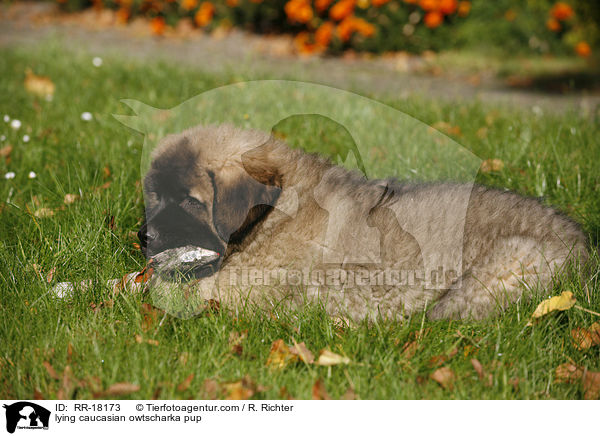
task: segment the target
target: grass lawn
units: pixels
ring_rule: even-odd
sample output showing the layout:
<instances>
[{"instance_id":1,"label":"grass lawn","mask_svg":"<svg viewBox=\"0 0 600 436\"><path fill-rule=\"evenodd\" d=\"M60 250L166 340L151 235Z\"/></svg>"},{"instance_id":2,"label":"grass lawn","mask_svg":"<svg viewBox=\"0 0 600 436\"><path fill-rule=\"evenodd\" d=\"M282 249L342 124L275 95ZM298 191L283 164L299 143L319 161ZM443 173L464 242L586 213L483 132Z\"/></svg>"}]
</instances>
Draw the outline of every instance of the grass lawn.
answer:
<instances>
[{"instance_id":1,"label":"grass lawn","mask_svg":"<svg viewBox=\"0 0 600 436\"><path fill-rule=\"evenodd\" d=\"M241 313L234 317L225 311L183 320L148 309L148 296L121 293L113 298L102 282L143 268L145 262L132 237L143 215L143 199L139 183L143 136L124 127L110 115L128 112L118 99L133 98L159 108L169 108L205 90L234 81L233 77L214 76L155 63L142 64L119 58L105 58L102 67L93 66L91 53L66 53L51 44L32 51L3 50L0 55L0 114L22 121L19 130L0 120L1 148L12 144L11 158L1 157L0 174L15 172L15 178L0 181L0 398L90 398L117 382L137 384L141 389L122 398L211 398L210 380L217 382L217 398L235 394L227 384L248 376L261 390L247 382L256 398L311 398L315 382L319 379L331 398L341 398L350 388L359 399L582 399L582 385L555 382L554 369L567 361L592 371L600 371L600 346L578 351L569 334L574 327L587 327L600 318L576 308L546 318L530 328L525 323L541 299L519 302L500 318L483 322L427 321L421 314L403 322L382 321L341 328L315 306L295 313ZM574 113L551 115L477 103L457 105L422 99L395 100L391 95L387 103L426 123L448 128L456 140L482 159L497 158L506 164L500 172L478 174L477 182L507 188L526 195L540 196L581 223L596 248L600 234L600 114L585 119ZM272 343L280 338L289 345L303 341L314 354L326 348L351 359L350 364L327 367L293 363L277 371L266 366ZM571 289L581 307L600 312L600 284L596 267L587 291L577 279L564 279L552 294ZM331 128L326 122L310 121L310 129L297 120L279 127L303 146L314 149L321 134ZM57 87L52 102L30 95L23 87L27 67L40 75L49 76ZM68 300L56 300L47 291L57 281L79 281L91 278L98 283L91 289ZM456 374L452 389L442 387L429 376L440 366L447 366ZM491 378L491 386L475 372L470 359L477 359ZM233 353L230 334L247 330L247 336ZM420 336L414 355L403 348ZM70 205L63 204L66 193L80 196ZM90 122L81 119L84 112L93 113ZM332 136L340 141L347 137L334 131Z\"/></svg>"}]
</instances>

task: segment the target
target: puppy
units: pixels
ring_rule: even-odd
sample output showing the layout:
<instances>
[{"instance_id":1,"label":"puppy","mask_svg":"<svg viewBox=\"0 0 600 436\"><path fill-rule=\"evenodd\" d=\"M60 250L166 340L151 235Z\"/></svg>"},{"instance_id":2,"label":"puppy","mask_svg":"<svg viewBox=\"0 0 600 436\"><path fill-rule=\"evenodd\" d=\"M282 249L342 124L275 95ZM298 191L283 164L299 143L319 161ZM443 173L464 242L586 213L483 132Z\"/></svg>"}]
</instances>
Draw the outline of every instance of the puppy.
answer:
<instances>
[{"instance_id":1,"label":"puppy","mask_svg":"<svg viewBox=\"0 0 600 436\"><path fill-rule=\"evenodd\" d=\"M323 305L329 314L357 320L376 317L405 317L427 309L429 318L484 318L498 313L525 294L549 289L553 276L573 260L587 260L586 238L576 223L534 199L470 184L412 184L391 180L366 180L361 174L339 167L322 157L291 148L267 133L223 125L193 128L164 138L154 152L151 167L145 178L146 221L139 232L142 248L148 257L189 245L218 253L189 280L187 289L206 300L215 299L235 308L250 301L266 308L284 304L294 309L313 301ZM154 287L172 282L172 270L155 274Z\"/></svg>"}]
</instances>

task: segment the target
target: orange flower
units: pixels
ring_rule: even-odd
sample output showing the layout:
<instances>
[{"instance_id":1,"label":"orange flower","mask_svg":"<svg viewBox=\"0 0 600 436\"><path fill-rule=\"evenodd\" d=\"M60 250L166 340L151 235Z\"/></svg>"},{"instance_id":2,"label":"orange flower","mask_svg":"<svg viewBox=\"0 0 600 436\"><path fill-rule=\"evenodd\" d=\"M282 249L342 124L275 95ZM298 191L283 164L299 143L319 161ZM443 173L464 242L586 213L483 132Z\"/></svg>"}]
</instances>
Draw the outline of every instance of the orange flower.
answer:
<instances>
[{"instance_id":1,"label":"orange flower","mask_svg":"<svg viewBox=\"0 0 600 436\"><path fill-rule=\"evenodd\" d=\"M161 35L164 33L166 26L165 21L163 17L157 16L150 21L151 32L157 35Z\"/></svg>"},{"instance_id":2,"label":"orange flower","mask_svg":"<svg viewBox=\"0 0 600 436\"><path fill-rule=\"evenodd\" d=\"M126 7L120 7L116 12L116 19L118 23L123 24L127 22L130 16L130 10Z\"/></svg>"},{"instance_id":3,"label":"orange flower","mask_svg":"<svg viewBox=\"0 0 600 436\"><path fill-rule=\"evenodd\" d=\"M329 14L332 19L336 21L341 21L348 17L353 13L355 6L355 0L341 0L333 6L330 11Z\"/></svg>"},{"instance_id":4,"label":"orange flower","mask_svg":"<svg viewBox=\"0 0 600 436\"><path fill-rule=\"evenodd\" d=\"M443 16L440 12L436 11L431 11L426 14L424 18L424 22L427 27L432 29L438 27L443 21Z\"/></svg>"},{"instance_id":5,"label":"orange flower","mask_svg":"<svg viewBox=\"0 0 600 436\"><path fill-rule=\"evenodd\" d=\"M189 11L190 11L196 8L198 4L198 0L182 0L181 2L181 6L184 10Z\"/></svg>"},{"instance_id":6,"label":"orange flower","mask_svg":"<svg viewBox=\"0 0 600 436\"><path fill-rule=\"evenodd\" d=\"M384 5L390 1L391 0L372 0L372 5L376 7L379 7Z\"/></svg>"},{"instance_id":7,"label":"orange flower","mask_svg":"<svg viewBox=\"0 0 600 436\"><path fill-rule=\"evenodd\" d=\"M550 30L554 32L558 32L560 31L562 27L559 21L554 18L549 18L546 23L546 27Z\"/></svg>"},{"instance_id":8,"label":"orange flower","mask_svg":"<svg viewBox=\"0 0 600 436\"><path fill-rule=\"evenodd\" d=\"M466 17L470 12L471 7L471 3L468 1L460 1L458 5L458 15L462 17Z\"/></svg>"},{"instance_id":9,"label":"orange flower","mask_svg":"<svg viewBox=\"0 0 600 436\"><path fill-rule=\"evenodd\" d=\"M317 44L323 47L327 47L331 41L333 34L334 29L334 25L332 22L326 21L316 30L315 35L315 40Z\"/></svg>"},{"instance_id":10,"label":"orange flower","mask_svg":"<svg viewBox=\"0 0 600 436\"><path fill-rule=\"evenodd\" d=\"M585 58L589 57L591 53L591 48L590 46L587 42L583 41L578 42L575 47L575 52L580 56Z\"/></svg>"},{"instance_id":11,"label":"orange flower","mask_svg":"<svg viewBox=\"0 0 600 436\"><path fill-rule=\"evenodd\" d=\"M239 4L239 0L226 0L226 2L227 6L231 7L235 7Z\"/></svg>"},{"instance_id":12,"label":"orange flower","mask_svg":"<svg viewBox=\"0 0 600 436\"><path fill-rule=\"evenodd\" d=\"M317 10L317 11L321 12L328 8L332 2L334 0L315 0L315 7Z\"/></svg>"},{"instance_id":13,"label":"orange flower","mask_svg":"<svg viewBox=\"0 0 600 436\"><path fill-rule=\"evenodd\" d=\"M431 11L438 10L439 4L439 0L419 0L419 6L425 11Z\"/></svg>"},{"instance_id":14,"label":"orange flower","mask_svg":"<svg viewBox=\"0 0 600 436\"><path fill-rule=\"evenodd\" d=\"M200 6L194 17L194 20L197 26L201 27L205 26L211 22L214 15L215 9L214 5L211 2L205 1Z\"/></svg>"},{"instance_id":15,"label":"orange flower","mask_svg":"<svg viewBox=\"0 0 600 436\"><path fill-rule=\"evenodd\" d=\"M289 0L285 5L284 9L288 18L289 22L305 23L309 22L313 17L313 11L310 5L308 0Z\"/></svg>"},{"instance_id":16,"label":"orange flower","mask_svg":"<svg viewBox=\"0 0 600 436\"><path fill-rule=\"evenodd\" d=\"M557 2L550 11L550 15L561 22L570 18L574 15L574 11L570 5L562 2Z\"/></svg>"},{"instance_id":17,"label":"orange flower","mask_svg":"<svg viewBox=\"0 0 600 436\"><path fill-rule=\"evenodd\" d=\"M294 41L296 48L300 54L306 55L310 55L316 52L322 51L324 48L315 43L310 43L309 36L308 32L304 31L296 35Z\"/></svg>"},{"instance_id":18,"label":"orange flower","mask_svg":"<svg viewBox=\"0 0 600 436\"><path fill-rule=\"evenodd\" d=\"M361 18L354 18L354 26L355 30L359 32L362 35L366 37L370 37L374 35L375 31L375 27L372 24Z\"/></svg>"},{"instance_id":19,"label":"orange flower","mask_svg":"<svg viewBox=\"0 0 600 436\"><path fill-rule=\"evenodd\" d=\"M374 35L375 31L375 26L363 19L353 16L349 16L340 22L337 27L337 33L339 37L342 41L348 41L351 37L353 33L357 32L366 37L370 37Z\"/></svg>"},{"instance_id":20,"label":"orange flower","mask_svg":"<svg viewBox=\"0 0 600 436\"><path fill-rule=\"evenodd\" d=\"M354 26L351 17L348 17L343 20L337 25L336 32L338 36L342 41L347 42L351 37L354 32Z\"/></svg>"},{"instance_id":21,"label":"orange flower","mask_svg":"<svg viewBox=\"0 0 600 436\"><path fill-rule=\"evenodd\" d=\"M452 14L457 10L458 6L458 1L456 0L440 0L439 3L439 11L443 14L447 15Z\"/></svg>"}]
</instances>

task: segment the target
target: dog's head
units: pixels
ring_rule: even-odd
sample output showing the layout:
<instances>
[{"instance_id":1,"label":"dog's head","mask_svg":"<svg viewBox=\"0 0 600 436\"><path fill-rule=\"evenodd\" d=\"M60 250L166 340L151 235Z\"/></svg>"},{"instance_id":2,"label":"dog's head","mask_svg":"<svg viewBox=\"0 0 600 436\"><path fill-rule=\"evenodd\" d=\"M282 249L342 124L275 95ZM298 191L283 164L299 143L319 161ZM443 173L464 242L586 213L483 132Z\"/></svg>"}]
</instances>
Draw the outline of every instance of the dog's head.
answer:
<instances>
[{"instance_id":1,"label":"dog's head","mask_svg":"<svg viewBox=\"0 0 600 436\"><path fill-rule=\"evenodd\" d=\"M144 179L144 190L146 205L145 221L138 234L144 254L149 257L168 249L191 245L211 250L221 254L221 262L229 244L240 242L269 211L275 203L280 193L279 174L270 161L269 154L271 149L269 135L222 126L218 128L194 128L177 135L169 135L161 141L153 155L151 167Z\"/></svg>"}]
</instances>

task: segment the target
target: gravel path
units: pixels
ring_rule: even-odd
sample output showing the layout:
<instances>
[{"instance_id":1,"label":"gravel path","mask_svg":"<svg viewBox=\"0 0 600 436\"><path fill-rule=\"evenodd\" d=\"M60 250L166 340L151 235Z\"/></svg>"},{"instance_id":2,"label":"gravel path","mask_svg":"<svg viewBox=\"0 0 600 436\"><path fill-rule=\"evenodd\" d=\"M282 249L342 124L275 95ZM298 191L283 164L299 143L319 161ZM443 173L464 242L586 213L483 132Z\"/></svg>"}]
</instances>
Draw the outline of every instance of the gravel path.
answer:
<instances>
[{"instance_id":1,"label":"gravel path","mask_svg":"<svg viewBox=\"0 0 600 436\"><path fill-rule=\"evenodd\" d=\"M347 56L340 58L301 57L294 54L291 39L284 37L262 37L238 31L209 35L187 28L179 28L172 36L162 37L149 36L146 23L139 21L127 26L114 26L110 12L99 14L90 10L75 17L58 15L53 3L16 3L10 6L0 6L0 47L16 47L39 43L42 39L57 39L66 49L73 50L84 48L95 55L117 54L136 59L160 59L202 69L213 74L236 74L248 78L284 78L317 82L378 97L398 99L417 94L426 98L459 101L476 99L492 105L505 105L536 110L561 111L575 109L586 115L595 113L600 104L600 95L596 93L549 94L509 88L491 74L468 75L438 70L435 75L426 72L427 60L421 57L409 56L375 57Z\"/></svg>"}]
</instances>

